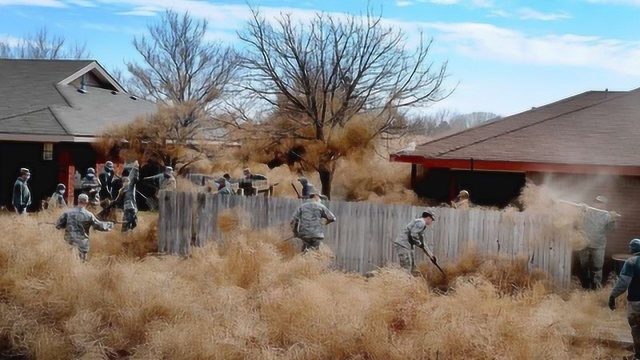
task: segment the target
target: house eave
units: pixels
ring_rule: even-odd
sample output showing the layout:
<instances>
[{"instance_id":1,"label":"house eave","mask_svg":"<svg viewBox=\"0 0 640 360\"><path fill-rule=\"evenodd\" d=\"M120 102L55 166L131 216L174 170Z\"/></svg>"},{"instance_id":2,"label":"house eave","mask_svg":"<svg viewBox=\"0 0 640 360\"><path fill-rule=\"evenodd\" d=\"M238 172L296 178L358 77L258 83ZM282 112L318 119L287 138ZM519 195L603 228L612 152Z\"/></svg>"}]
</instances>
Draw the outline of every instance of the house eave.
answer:
<instances>
[{"instance_id":1,"label":"house eave","mask_svg":"<svg viewBox=\"0 0 640 360\"><path fill-rule=\"evenodd\" d=\"M12 141L27 142L58 143L62 142L85 143L91 143L97 141L96 137L83 136L61 135L32 134L20 134L4 133L0 133L0 141Z\"/></svg>"},{"instance_id":2,"label":"house eave","mask_svg":"<svg viewBox=\"0 0 640 360\"><path fill-rule=\"evenodd\" d=\"M493 171L516 172L568 173L577 174L603 174L629 176L640 176L640 166L607 165L595 164L570 164L531 162L486 160L473 158L463 159L447 159L429 158L416 155L407 155L393 154L389 157L391 162L401 162L415 164L430 168L444 168L464 170Z\"/></svg>"}]
</instances>

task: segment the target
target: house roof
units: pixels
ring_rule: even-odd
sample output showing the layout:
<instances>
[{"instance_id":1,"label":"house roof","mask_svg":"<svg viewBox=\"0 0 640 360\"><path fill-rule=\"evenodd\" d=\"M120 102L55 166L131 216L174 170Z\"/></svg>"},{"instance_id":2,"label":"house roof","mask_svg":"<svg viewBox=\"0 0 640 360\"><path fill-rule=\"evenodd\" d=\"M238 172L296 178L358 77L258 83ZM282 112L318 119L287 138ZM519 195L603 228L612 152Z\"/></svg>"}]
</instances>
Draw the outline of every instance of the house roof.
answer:
<instances>
[{"instance_id":1,"label":"house roof","mask_svg":"<svg viewBox=\"0 0 640 360\"><path fill-rule=\"evenodd\" d=\"M98 62L90 60L40 60L0 59L0 126L0 139L11 140L42 141L46 136L49 141L77 141L82 138L92 138L98 135L110 125L126 123L132 121L135 117L156 111L156 105L144 100L131 98L117 81L111 77ZM96 81L87 86L85 94L78 91L79 81L86 74L90 74Z\"/></svg>"},{"instance_id":2,"label":"house roof","mask_svg":"<svg viewBox=\"0 0 640 360\"><path fill-rule=\"evenodd\" d=\"M513 163L534 164L536 169L544 169L546 165L564 165L565 171L569 166L588 167L636 167L640 169L640 153L632 150L640 137L640 89L626 92L590 91L490 123L420 145L413 152L393 154L391 160L428 164L432 166L456 164L465 167L472 162L483 164L494 163L492 170L499 170L503 168L514 168ZM520 170L527 170L526 166L520 166ZM561 172L564 167L554 167Z\"/></svg>"}]
</instances>

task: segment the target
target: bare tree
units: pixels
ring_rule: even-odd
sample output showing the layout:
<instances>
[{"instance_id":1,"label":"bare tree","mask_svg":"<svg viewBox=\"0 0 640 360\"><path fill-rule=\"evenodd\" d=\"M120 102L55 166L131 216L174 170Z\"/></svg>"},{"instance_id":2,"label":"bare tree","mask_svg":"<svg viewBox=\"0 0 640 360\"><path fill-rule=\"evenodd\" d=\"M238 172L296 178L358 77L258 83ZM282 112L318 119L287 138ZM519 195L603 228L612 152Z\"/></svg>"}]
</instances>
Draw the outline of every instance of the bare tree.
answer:
<instances>
[{"instance_id":1,"label":"bare tree","mask_svg":"<svg viewBox=\"0 0 640 360\"><path fill-rule=\"evenodd\" d=\"M436 67L427 59L432 40L425 40L421 34L417 45L413 50L407 43L407 36L402 30L387 26L381 16L369 12L363 16L336 16L320 13L306 23L296 22L287 13L268 21L253 10L253 15L246 30L238 35L246 48L241 64L246 73L246 78L241 85L244 90L278 109L267 134L264 127L259 131L271 139L271 144L289 144L296 149L302 149L301 144L314 147L319 155L313 160L300 154L300 159L318 172L322 183L322 192L329 197L337 160L346 154L345 147L333 146L332 137L356 118L370 131L358 143L365 147L381 134L406 127L398 113L400 109L426 106L451 94L442 87L446 75L446 62ZM323 144L324 148L318 149L318 144Z\"/></svg>"},{"instance_id":2,"label":"bare tree","mask_svg":"<svg viewBox=\"0 0 640 360\"><path fill-rule=\"evenodd\" d=\"M28 34L17 42L17 44L11 44L6 41L0 41L0 57L9 58L34 59L87 59L90 55L86 49L86 45L76 43L69 46L65 38L61 36L50 35L46 27L44 27L32 34Z\"/></svg>"},{"instance_id":3,"label":"bare tree","mask_svg":"<svg viewBox=\"0 0 640 360\"><path fill-rule=\"evenodd\" d=\"M194 102L204 108L210 107L211 103L220 98L236 71L236 55L232 48L205 41L208 25L207 21L196 21L188 13L180 14L167 10L159 24L149 26L149 35L134 39L133 44L143 60L142 64L127 61L127 68L132 75L131 90L146 98L168 104L177 103Z\"/></svg>"}]
</instances>

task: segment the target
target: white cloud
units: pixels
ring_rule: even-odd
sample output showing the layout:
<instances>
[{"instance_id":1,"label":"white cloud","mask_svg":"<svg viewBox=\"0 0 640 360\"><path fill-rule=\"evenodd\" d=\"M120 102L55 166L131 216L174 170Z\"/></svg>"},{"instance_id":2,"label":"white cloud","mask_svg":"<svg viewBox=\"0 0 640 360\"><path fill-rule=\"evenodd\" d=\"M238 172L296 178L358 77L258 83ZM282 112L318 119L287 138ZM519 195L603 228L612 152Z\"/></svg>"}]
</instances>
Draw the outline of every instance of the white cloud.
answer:
<instances>
[{"instance_id":1,"label":"white cloud","mask_svg":"<svg viewBox=\"0 0 640 360\"><path fill-rule=\"evenodd\" d=\"M16 47L22 42L22 39L18 38L8 35L0 35L0 43L5 44L9 47L11 48Z\"/></svg>"},{"instance_id":2,"label":"white cloud","mask_svg":"<svg viewBox=\"0 0 640 360\"><path fill-rule=\"evenodd\" d=\"M607 39L595 36L586 36L571 34L530 37L520 32L487 24L469 23L447 24L428 24L427 27L440 32L440 36L436 36L437 41L453 45L453 50L470 58L485 59L522 64L599 68L629 75L640 76L640 41L625 41L613 39Z\"/></svg>"},{"instance_id":3,"label":"white cloud","mask_svg":"<svg viewBox=\"0 0 640 360\"><path fill-rule=\"evenodd\" d=\"M121 33L135 35L140 35L145 33L146 29L142 28L138 29L131 27L121 26L109 24L91 23L86 22L79 25L84 29L99 31L106 32Z\"/></svg>"},{"instance_id":4,"label":"white cloud","mask_svg":"<svg viewBox=\"0 0 640 360\"><path fill-rule=\"evenodd\" d=\"M133 10L131 11L119 12L115 15L130 16L149 17L153 17L157 15L158 13L154 11L146 10Z\"/></svg>"},{"instance_id":5,"label":"white cloud","mask_svg":"<svg viewBox=\"0 0 640 360\"><path fill-rule=\"evenodd\" d=\"M0 0L0 6L8 6L12 5L19 6L29 6L50 7L56 7L61 8L66 6L63 2L56 0Z\"/></svg>"},{"instance_id":6,"label":"white cloud","mask_svg":"<svg viewBox=\"0 0 640 360\"><path fill-rule=\"evenodd\" d=\"M504 10L499 9L495 9L490 12L489 17L509 18L511 18L513 15L510 13Z\"/></svg>"},{"instance_id":7,"label":"white cloud","mask_svg":"<svg viewBox=\"0 0 640 360\"><path fill-rule=\"evenodd\" d=\"M640 6L640 0L585 0L589 3L611 4L620 5Z\"/></svg>"},{"instance_id":8,"label":"white cloud","mask_svg":"<svg viewBox=\"0 0 640 360\"><path fill-rule=\"evenodd\" d=\"M519 15L520 13L520 18L524 20L531 20L552 21L562 19L567 19L572 17L566 13L543 13L534 9L528 8L523 8L518 11Z\"/></svg>"},{"instance_id":9,"label":"white cloud","mask_svg":"<svg viewBox=\"0 0 640 360\"><path fill-rule=\"evenodd\" d=\"M204 39L207 41L222 42L227 43L231 43L237 40L237 36L235 32L219 31L210 31L205 34Z\"/></svg>"},{"instance_id":10,"label":"white cloud","mask_svg":"<svg viewBox=\"0 0 640 360\"><path fill-rule=\"evenodd\" d=\"M162 8L153 6L139 6L141 7L137 7L132 10L121 12L116 13L117 15L136 16L151 17L155 16L160 12L165 11Z\"/></svg>"},{"instance_id":11,"label":"white cloud","mask_svg":"<svg viewBox=\"0 0 640 360\"><path fill-rule=\"evenodd\" d=\"M461 0L418 0L421 2L425 2L442 5L453 5L457 4L461 2Z\"/></svg>"},{"instance_id":12,"label":"white cloud","mask_svg":"<svg viewBox=\"0 0 640 360\"><path fill-rule=\"evenodd\" d=\"M473 0L472 3L472 5L476 7L487 8L493 7L495 2L494 0Z\"/></svg>"},{"instance_id":13,"label":"white cloud","mask_svg":"<svg viewBox=\"0 0 640 360\"><path fill-rule=\"evenodd\" d=\"M404 7L412 5L412 3L411 1L403 0L397 0L396 2L396 6L400 7Z\"/></svg>"},{"instance_id":14,"label":"white cloud","mask_svg":"<svg viewBox=\"0 0 640 360\"><path fill-rule=\"evenodd\" d=\"M71 5L75 5L83 7L95 7L99 6L93 1L85 0L67 0L67 3Z\"/></svg>"},{"instance_id":15,"label":"white cloud","mask_svg":"<svg viewBox=\"0 0 640 360\"><path fill-rule=\"evenodd\" d=\"M434 37L439 54L447 55L457 53L468 58L510 63L549 66L587 67L638 76L640 72L640 42L570 34L563 34L543 36L531 36L519 31L482 23L442 23L408 22L386 19L385 24L400 27L407 32L410 44L417 44L418 34L421 29L426 30L426 34ZM229 42L238 41L232 33L243 28L245 23L251 16L250 9L245 5L226 5L194 0L95 0L101 3L120 7L123 12L133 12L139 16L169 8L179 11L189 11L192 15L209 20L210 30L209 38ZM282 13L290 13L296 20L307 21L315 16L316 10L287 7L265 7L257 8L266 19L275 19ZM458 0L434 0L443 3L454 3ZM340 18L343 14L333 14ZM0 4L8 2L0 0ZM38 0L41 4L46 0Z\"/></svg>"}]
</instances>

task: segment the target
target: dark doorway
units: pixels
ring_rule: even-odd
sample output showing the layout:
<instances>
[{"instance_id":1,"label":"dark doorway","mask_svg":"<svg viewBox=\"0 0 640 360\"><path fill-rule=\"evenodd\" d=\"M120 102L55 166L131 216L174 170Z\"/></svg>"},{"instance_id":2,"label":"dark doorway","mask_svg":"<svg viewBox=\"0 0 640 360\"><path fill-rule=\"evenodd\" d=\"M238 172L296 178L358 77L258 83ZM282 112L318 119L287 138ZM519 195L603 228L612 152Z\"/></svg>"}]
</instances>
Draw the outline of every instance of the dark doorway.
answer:
<instances>
[{"instance_id":1,"label":"dark doorway","mask_svg":"<svg viewBox=\"0 0 640 360\"><path fill-rule=\"evenodd\" d=\"M525 173L487 171L471 171L455 170L452 175L455 186L455 195L461 190L469 190L471 202L477 205L486 206L495 206L501 208L505 207L518 198L525 183L526 178Z\"/></svg>"},{"instance_id":2,"label":"dark doorway","mask_svg":"<svg viewBox=\"0 0 640 360\"><path fill-rule=\"evenodd\" d=\"M486 206L504 207L512 203L519 197L521 190L525 184L525 173L485 171L454 170L442 168L421 169L418 175L418 179L414 190L418 196L431 200L432 205L449 204L456 196L460 190L467 190L470 194L471 202L477 205Z\"/></svg>"}]
</instances>

